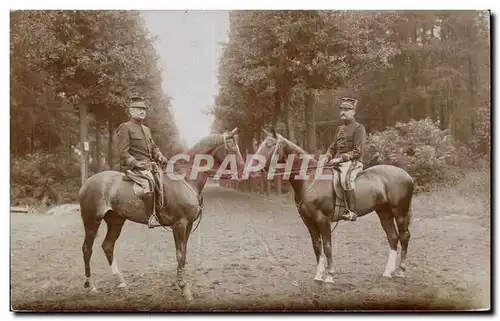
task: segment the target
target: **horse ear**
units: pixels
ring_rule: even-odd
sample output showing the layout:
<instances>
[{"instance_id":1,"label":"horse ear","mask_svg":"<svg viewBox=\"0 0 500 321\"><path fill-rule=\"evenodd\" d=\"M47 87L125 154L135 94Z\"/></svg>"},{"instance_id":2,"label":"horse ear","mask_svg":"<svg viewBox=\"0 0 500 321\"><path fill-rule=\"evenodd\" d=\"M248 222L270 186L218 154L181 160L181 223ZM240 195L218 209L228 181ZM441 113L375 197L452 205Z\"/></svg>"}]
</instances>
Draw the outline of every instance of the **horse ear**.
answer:
<instances>
[{"instance_id":1,"label":"horse ear","mask_svg":"<svg viewBox=\"0 0 500 321\"><path fill-rule=\"evenodd\" d=\"M238 127L235 127L229 134L230 138L231 137L235 134L237 133L238 129Z\"/></svg>"}]
</instances>

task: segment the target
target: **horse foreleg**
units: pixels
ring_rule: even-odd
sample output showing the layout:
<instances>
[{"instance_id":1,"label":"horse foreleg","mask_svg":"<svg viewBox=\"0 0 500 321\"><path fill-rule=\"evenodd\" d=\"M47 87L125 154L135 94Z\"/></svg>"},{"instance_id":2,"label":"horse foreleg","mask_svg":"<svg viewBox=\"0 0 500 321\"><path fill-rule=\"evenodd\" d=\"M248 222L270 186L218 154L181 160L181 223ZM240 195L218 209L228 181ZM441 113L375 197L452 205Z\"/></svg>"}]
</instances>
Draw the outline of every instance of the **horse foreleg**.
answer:
<instances>
[{"instance_id":1,"label":"horse foreleg","mask_svg":"<svg viewBox=\"0 0 500 321\"><path fill-rule=\"evenodd\" d=\"M91 214L82 211L82 217L85 231L85 235L84 240L82 247L83 256L85 268L85 273L84 288L89 288L93 292L98 292L95 285L91 278L91 273L90 262L93 251L93 245L101 222L102 221L98 219L94 219Z\"/></svg>"},{"instance_id":2,"label":"horse foreleg","mask_svg":"<svg viewBox=\"0 0 500 321\"><path fill-rule=\"evenodd\" d=\"M316 257L317 266L316 267L316 271L314 279L315 281L322 282L324 281L326 266L326 258L322 248L321 237L321 236L317 227L314 227L314 231L311 231L311 238L314 238L313 242L313 246Z\"/></svg>"},{"instance_id":3,"label":"horse foreleg","mask_svg":"<svg viewBox=\"0 0 500 321\"><path fill-rule=\"evenodd\" d=\"M330 222L327 217L319 221L319 230L321 234L322 238L323 246L323 252L326 257L326 276L324 282L327 283L334 283L333 277L335 270L333 263L332 251L331 240L331 232L330 228L331 226Z\"/></svg>"},{"instance_id":4,"label":"horse foreleg","mask_svg":"<svg viewBox=\"0 0 500 321\"><path fill-rule=\"evenodd\" d=\"M112 274L116 281L118 287L121 288L126 287L126 284L122 274L121 274L117 264L116 259L114 255L114 249L116 241L119 237L121 233L122 228L125 222L125 219L119 216L114 212L110 211L105 215L104 219L107 225L107 233L104 240L102 244L102 248L104 252L110 266Z\"/></svg>"},{"instance_id":5,"label":"horse foreleg","mask_svg":"<svg viewBox=\"0 0 500 321\"><path fill-rule=\"evenodd\" d=\"M314 279L316 281L323 282L324 277L325 267L326 260L321 247L322 243L321 242L321 235L319 231L318 227L314 221L310 219L306 218L304 222L309 232L311 239L314 252L316 259L317 266L316 267L316 271Z\"/></svg>"},{"instance_id":6,"label":"horse foreleg","mask_svg":"<svg viewBox=\"0 0 500 321\"><path fill-rule=\"evenodd\" d=\"M385 277L392 277L392 273L395 271L396 267L397 252L398 234L394 222L393 214L389 211L377 211L381 224L386 234L390 248L388 258L383 275Z\"/></svg>"},{"instance_id":7,"label":"horse foreleg","mask_svg":"<svg viewBox=\"0 0 500 321\"><path fill-rule=\"evenodd\" d=\"M192 300L193 298L189 282L186 282L184 278L184 270L186 261L187 245L192 226L192 222L188 222L183 220L174 224L173 229L174 238L176 249L176 256L178 264L177 271L177 282L180 288L185 299L188 301Z\"/></svg>"}]
</instances>

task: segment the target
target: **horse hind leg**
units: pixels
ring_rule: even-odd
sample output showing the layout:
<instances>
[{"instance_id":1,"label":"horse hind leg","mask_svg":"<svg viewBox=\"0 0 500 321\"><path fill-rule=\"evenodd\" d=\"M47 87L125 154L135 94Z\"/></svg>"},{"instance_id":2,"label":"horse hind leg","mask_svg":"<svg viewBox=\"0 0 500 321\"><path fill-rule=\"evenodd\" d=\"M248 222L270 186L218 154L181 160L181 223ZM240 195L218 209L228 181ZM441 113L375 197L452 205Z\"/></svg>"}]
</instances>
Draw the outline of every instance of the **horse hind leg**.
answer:
<instances>
[{"instance_id":1,"label":"horse hind leg","mask_svg":"<svg viewBox=\"0 0 500 321\"><path fill-rule=\"evenodd\" d=\"M108 211L105 216L104 219L107 225L107 233L104 240L102 244L102 248L104 252L110 266L112 274L116 281L118 288L122 288L126 287L125 281L118 267L114 253L114 249L116 241L120 236L125 219L116 214L116 212Z\"/></svg>"},{"instance_id":2,"label":"horse hind leg","mask_svg":"<svg viewBox=\"0 0 500 321\"><path fill-rule=\"evenodd\" d=\"M91 277L91 273L90 262L93 252L92 248L99 228L101 223L101 219L96 216L93 212L85 211L82 210L82 218L85 231L85 235L84 240L82 247L83 256L85 268L85 273L84 288L89 288L93 292L97 292L96 287Z\"/></svg>"},{"instance_id":3,"label":"horse hind leg","mask_svg":"<svg viewBox=\"0 0 500 321\"><path fill-rule=\"evenodd\" d=\"M396 267L397 254L398 234L394 222L394 218L392 212L389 210L378 210L377 213L380 220L382 226L386 234L389 245L389 253L383 276L391 278L394 271L395 271Z\"/></svg>"},{"instance_id":4,"label":"horse hind leg","mask_svg":"<svg viewBox=\"0 0 500 321\"><path fill-rule=\"evenodd\" d=\"M404 273L406 270L406 263L408 246L411 234L409 228L411 221L411 210L409 207L406 209L393 211L395 212L396 222L399 234L399 240L401 244L401 258L400 262L399 267L401 271L399 276L404 277Z\"/></svg>"},{"instance_id":5,"label":"horse hind leg","mask_svg":"<svg viewBox=\"0 0 500 321\"><path fill-rule=\"evenodd\" d=\"M177 283L181 290L184 298L188 301L191 301L193 298L189 282L186 282L184 275L184 270L186 261L187 249L187 243L191 232L192 226L192 222L188 222L181 220L174 224L172 228L173 232L176 250L176 256L178 264L177 269Z\"/></svg>"}]
</instances>

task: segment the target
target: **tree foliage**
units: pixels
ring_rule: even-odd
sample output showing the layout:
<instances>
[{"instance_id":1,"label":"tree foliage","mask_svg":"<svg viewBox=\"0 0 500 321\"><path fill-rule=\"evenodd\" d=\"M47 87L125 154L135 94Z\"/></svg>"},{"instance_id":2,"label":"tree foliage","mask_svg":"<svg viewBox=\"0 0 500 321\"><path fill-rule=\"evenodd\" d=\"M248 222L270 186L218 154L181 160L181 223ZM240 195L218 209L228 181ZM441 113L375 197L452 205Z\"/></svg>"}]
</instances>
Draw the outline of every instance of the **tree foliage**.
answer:
<instances>
[{"instance_id":1,"label":"tree foliage","mask_svg":"<svg viewBox=\"0 0 500 321\"><path fill-rule=\"evenodd\" d=\"M62 137L70 137L72 145L76 143L78 125L76 112L80 105L85 104L93 117L99 122L111 122L114 127L127 118L126 109L128 98L132 95L143 95L155 108L170 115L169 101L161 87L161 72L157 63L158 57L153 46L153 39L146 28L139 12L133 11L16 11L11 13L11 95L12 125L16 140L11 142L14 152L21 154L33 151L33 146L46 145L45 139L55 145L61 144ZM175 132L177 129L172 117L167 117L170 130ZM49 135L36 135L41 130ZM163 126L152 129L162 131ZM164 139L171 136L165 132ZM31 148L25 142L31 142Z\"/></svg>"},{"instance_id":2,"label":"tree foliage","mask_svg":"<svg viewBox=\"0 0 500 321\"><path fill-rule=\"evenodd\" d=\"M165 154L169 154L178 141L178 132L170 106L170 100L162 88L161 70L158 65L158 56L154 48L154 41L138 11L67 11L57 10L53 11L11 11L11 42L10 49L11 67L11 154L19 159L19 165L29 161L35 154L44 159L50 154L59 155L59 159L66 157L69 162L75 162L72 146L78 146L79 136L79 107L85 105L89 113L89 141L101 141L101 128L109 129L107 133L110 154L113 150L112 141L113 133L117 126L128 118L126 109L130 95L143 95L152 107L148 122L155 138ZM102 148L101 144L96 144L98 151ZM110 155L109 159L116 159L116 155ZM19 172L17 177L26 177Z\"/></svg>"},{"instance_id":3,"label":"tree foliage","mask_svg":"<svg viewBox=\"0 0 500 321\"><path fill-rule=\"evenodd\" d=\"M379 132L398 123L411 125L419 122L437 124L440 132L446 132L459 144L467 143L478 153L484 154L490 147L485 136L489 137L490 85L490 23L488 12L467 11L234 11L230 13L230 28L229 37L220 60L219 78L220 90L212 111L215 116L214 131L239 126L248 138L260 137L260 127L273 125L310 151L320 148L325 149L331 142L339 121L338 103L342 96L352 96L359 100L356 118L371 132ZM431 151L426 147L419 152Z\"/></svg>"}]
</instances>

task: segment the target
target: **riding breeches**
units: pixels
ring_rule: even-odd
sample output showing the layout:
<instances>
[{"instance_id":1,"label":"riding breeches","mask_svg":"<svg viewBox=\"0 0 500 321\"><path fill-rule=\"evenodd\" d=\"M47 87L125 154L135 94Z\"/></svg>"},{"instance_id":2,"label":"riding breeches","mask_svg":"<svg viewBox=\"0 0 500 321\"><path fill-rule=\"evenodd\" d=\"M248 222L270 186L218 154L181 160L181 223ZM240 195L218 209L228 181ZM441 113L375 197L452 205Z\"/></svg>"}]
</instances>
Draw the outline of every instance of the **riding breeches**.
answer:
<instances>
[{"instance_id":1,"label":"riding breeches","mask_svg":"<svg viewBox=\"0 0 500 321\"><path fill-rule=\"evenodd\" d=\"M354 190L355 186L355 180L358 174L362 171L363 167L362 163L358 161L349 161L340 163L340 180L343 190Z\"/></svg>"},{"instance_id":2,"label":"riding breeches","mask_svg":"<svg viewBox=\"0 0 500 321\"><path fill-rule=\"evenodd\" d=\"M140 170L134 169L133 171L131 170L127 170L127 176L131 178L133 181L137 183L143 187L145 193L152 192L153 190L154 178L152 172L148 170Z\"/></svg>"}]
</instances>

